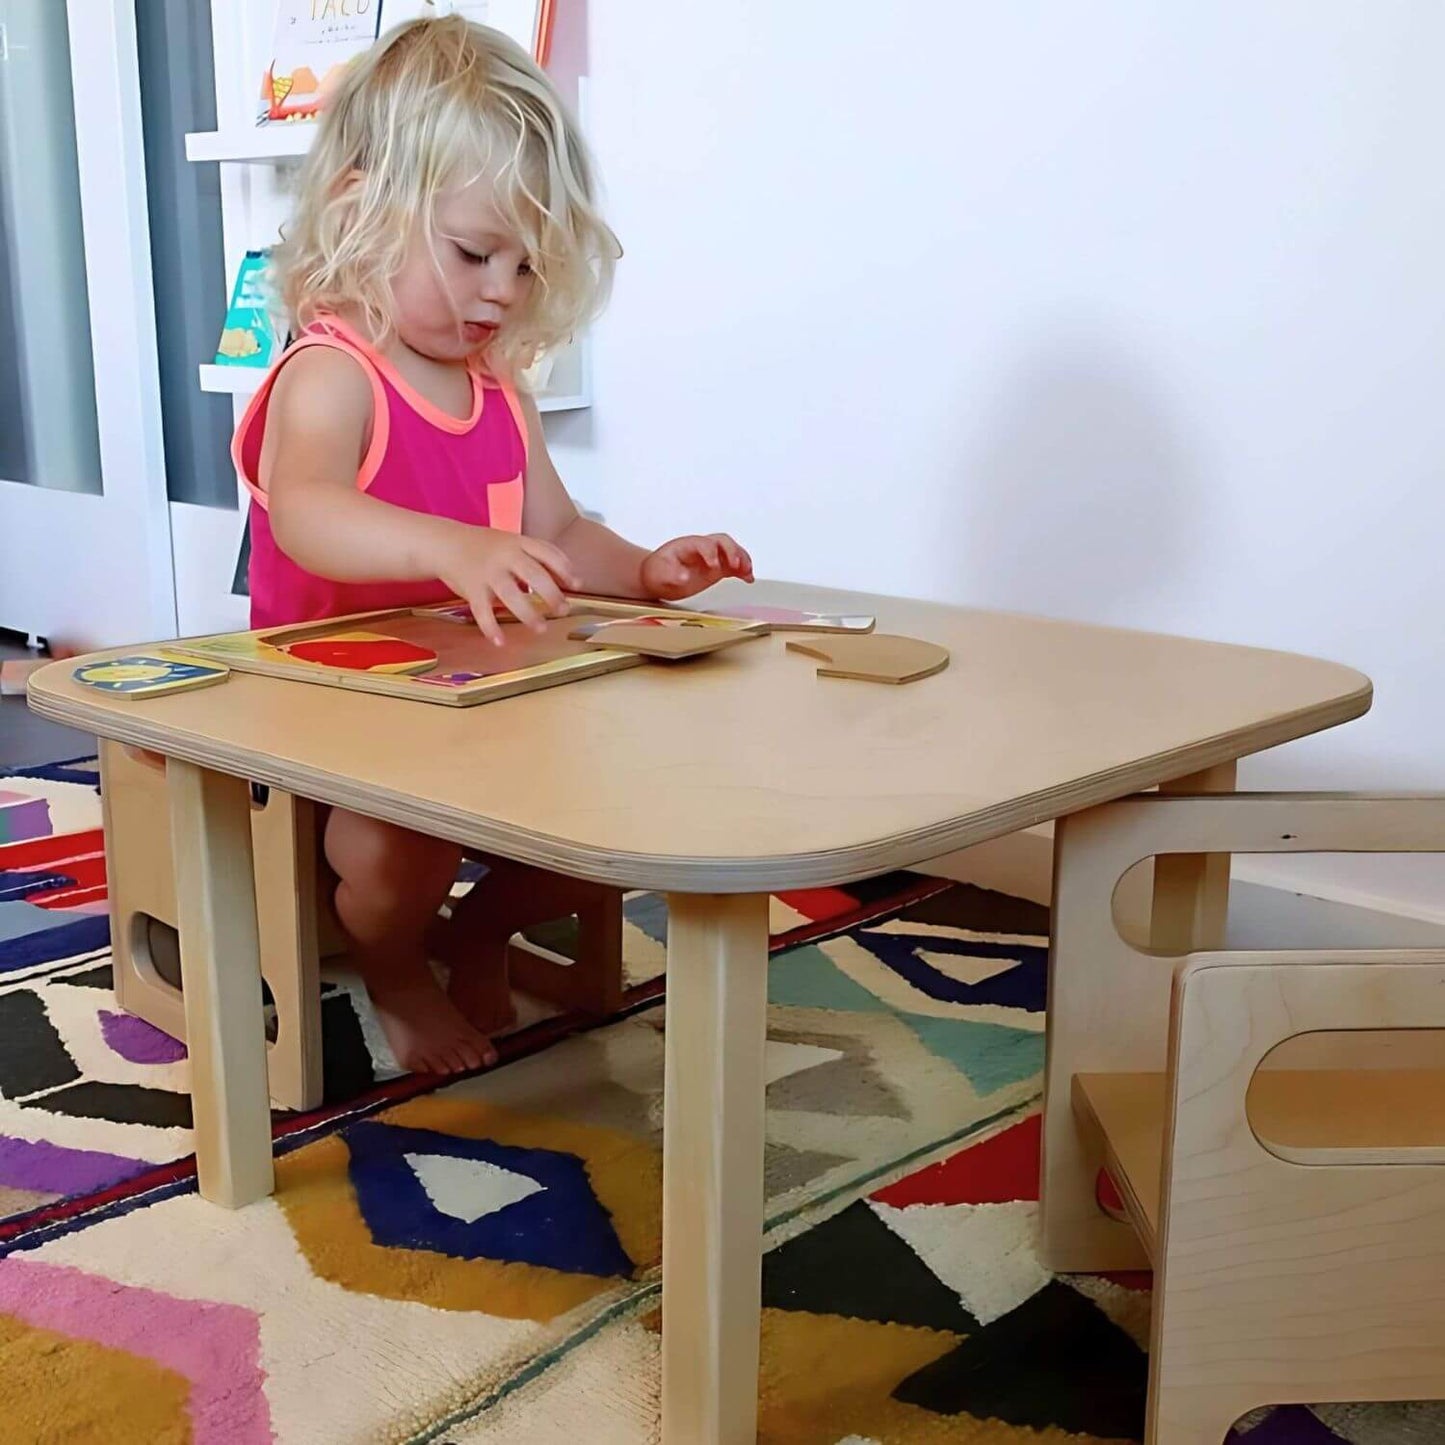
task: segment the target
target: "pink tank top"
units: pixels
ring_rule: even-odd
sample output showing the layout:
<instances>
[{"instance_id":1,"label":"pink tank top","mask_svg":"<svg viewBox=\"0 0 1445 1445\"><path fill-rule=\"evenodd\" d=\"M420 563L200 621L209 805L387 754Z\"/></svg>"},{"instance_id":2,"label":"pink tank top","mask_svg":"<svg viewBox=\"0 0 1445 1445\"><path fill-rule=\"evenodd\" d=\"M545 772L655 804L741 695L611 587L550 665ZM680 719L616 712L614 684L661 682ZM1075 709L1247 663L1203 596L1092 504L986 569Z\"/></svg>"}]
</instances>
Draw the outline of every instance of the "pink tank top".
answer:
<instances>
[{"instance_id":1,"label":"pink tank top","mask_svg":"<svg viewBox=\"0 0 1445 1445\"><path fill-rule=\"evenodd\" d=\"M473 404L467 419L452 417L417 393L364 338L333 316L313 321L270 371L244 413L233 440L232 456L252 499L250 577L252 628L264 628L373 610L425 605L446 600L451 592L442 582L338 582L305 571L280 550L273 538L258 472L270 393L281 367L307 346L327 346L354 356L369 377L373 400L372 435L357 476L357 487L375 498L401 508L515 533L521 531L527 456L527 433L515 391L474 369L471 373Z\"/></svg>"}]
</instances>

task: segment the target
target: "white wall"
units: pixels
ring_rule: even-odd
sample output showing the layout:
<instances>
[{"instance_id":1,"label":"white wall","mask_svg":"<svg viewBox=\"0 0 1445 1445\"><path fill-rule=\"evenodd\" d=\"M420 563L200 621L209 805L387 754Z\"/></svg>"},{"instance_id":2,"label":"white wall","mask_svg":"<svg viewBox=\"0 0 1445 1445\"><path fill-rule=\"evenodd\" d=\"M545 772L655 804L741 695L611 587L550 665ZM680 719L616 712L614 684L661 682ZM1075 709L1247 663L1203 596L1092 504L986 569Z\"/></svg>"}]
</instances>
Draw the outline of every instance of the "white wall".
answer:
<instances>
[{"instance_id":1,"label":"white wall","mask_svg":"<svg viewBox=\"0 0 1445 1445\"><path fill-rule=\"evenodd\" d=\"M612 310L596 334L594 412L554 423L557 458L576 490L640 540L707 525L733 527L771 575L1195 634L1332 656L1371 673L1379 696L1371 718L1248 765L1247 786L1445 787L1442 542L1445 538L1445 162L1445 8L1436 0L1027 0L867 5L821 0L739 0L731 6L593 4L590 17L590 122L615 224L627 249ZM1445 912L1445 872L1376 864L1312 864L1312 883Z\"/></svg>"}]
</instances>

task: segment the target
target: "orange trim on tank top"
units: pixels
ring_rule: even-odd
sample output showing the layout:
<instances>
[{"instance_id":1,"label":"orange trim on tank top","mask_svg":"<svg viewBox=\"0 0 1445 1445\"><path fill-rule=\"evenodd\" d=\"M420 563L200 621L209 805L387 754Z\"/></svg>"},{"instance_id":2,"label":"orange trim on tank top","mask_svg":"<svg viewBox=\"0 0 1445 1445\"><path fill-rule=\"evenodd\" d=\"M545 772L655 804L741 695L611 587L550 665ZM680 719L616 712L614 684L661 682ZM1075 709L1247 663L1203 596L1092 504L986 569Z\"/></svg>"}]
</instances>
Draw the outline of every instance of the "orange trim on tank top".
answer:
<instances>
[{"instance_id":1,"label":"orange trim on tank top","mask_svg":"<svg viewBox=\"0 0 1445 1445\"><path fill-rule=\"evenodd\" d=\"M257 457L257 477L248 476L244 463L244 443L266 407L277 376L284 365L305 347L321 345L351 355L360 365L370 384L372 395L371 437L357 473L356 486L362 492L369 490L384 459L389 439L390 412L380 375L365 352L340 335L312 332L299 337L277 361L247 406L233 436L231 451L232 459L242 482L251 496L263 509L268 508L268 499L259 481L259 450Z\"/></svg>"},{"instance_id":2,"label":"orange trim on tank top","mask_svg":"<svg viewBox=\"0 0 1445 1445\"><path fill-rule=\"evenodd\" d=\"M304 332L279 358L247 406L233 436L230 454L243 484L258 505L268 508L267 496L259 484L259 464L255 480L247 474L243 461L245 440L267 404L278 372L292 357L307 346L324 345L354 357L368 378L372 393L373 410L370 440L357 474L357 489L364 492L370 487L384 459L389 439L390 413L381 379L384 374L405 401L425 420L452 434L464 434L474 427L484 411L486 381L490 379L501 392L517 429L523 450L524 468L515 481L524 482L530 455L530 433L515 386L469 365L474 397L472 417L465 421L445 412L415 391L391 364L350 327L330 313L314 319L321 330Z\"/></svg>"},{"instance_id":3,"label":"orange trim on tank top","mask_svg":"<svg viewBox=\"0 0 1445 1445\"><path fill-rule=\"evenodd\" d=\"M519 434L523 449L524 469L521 475L525 479L527 465L530 458L530 438L527 423L521 407L519 396L514 386L494 376L495 385L501 390Z\"/></svg>"},{"instance_id":4,"label":"orange trim on tank top","mask_svg":"<svg viewBox=\"0 0 1445 1445\"><path fill-rule=\"evenodd\" d=\"M364 356L420 417L440 429L453 434L465 434L474 428L482 415L485 403L485 391L481 376L471 367L467 368L472 387L472 406L468 418L457 418L425 397L408 382L390 361L354 329L334 315L329 313L315 317L312 324L348 343Z\"/></svg>"},{"instance_id":5,"label":"orange trim on tank top","mask_svg":"<svg viewBox=\"0 0 1445 1445\"><path fill-rule=\"evenodd\" d=\"M489 382L502 392L521 439L525 460L531 455L529 431L516 389L511 383L473 363L467 365L474 387L473 415L465 421L446 412L421 395L401 376L392 363L353 328L332 313L324 313L314 318L314 324L327 328L336 336L348 342L367 358L419 415L449 432L458 433L469 431L481 417L485 404L485 389Z\"/></svg>"}]
</instances>

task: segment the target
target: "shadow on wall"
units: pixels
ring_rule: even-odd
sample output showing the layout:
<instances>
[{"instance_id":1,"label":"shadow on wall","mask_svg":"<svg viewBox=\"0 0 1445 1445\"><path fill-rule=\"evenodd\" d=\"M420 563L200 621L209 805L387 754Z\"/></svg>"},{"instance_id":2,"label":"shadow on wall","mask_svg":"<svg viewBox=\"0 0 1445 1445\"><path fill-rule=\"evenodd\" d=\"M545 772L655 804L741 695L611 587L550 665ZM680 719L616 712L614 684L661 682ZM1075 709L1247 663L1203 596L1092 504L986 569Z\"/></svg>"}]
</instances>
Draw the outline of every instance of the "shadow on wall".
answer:
<instances>
[{"instance_id":1,"label":"shadow on wall","mask_svg":"<svg viewBox=\"0 0 1445 1445\"><path fill-rule=\"evenodd\" d=\"M986 409L965 460L958 506L945 534L962 538L961 576L969 602L1033 613L1165 629L1177 610L1181 584L1207 564L1202 554L1209 504L1200 449L1144 366L1120 354L1112 343L1077 339L1037 350L1002 383L991 411Z\"/></svg>"}]
</instances>

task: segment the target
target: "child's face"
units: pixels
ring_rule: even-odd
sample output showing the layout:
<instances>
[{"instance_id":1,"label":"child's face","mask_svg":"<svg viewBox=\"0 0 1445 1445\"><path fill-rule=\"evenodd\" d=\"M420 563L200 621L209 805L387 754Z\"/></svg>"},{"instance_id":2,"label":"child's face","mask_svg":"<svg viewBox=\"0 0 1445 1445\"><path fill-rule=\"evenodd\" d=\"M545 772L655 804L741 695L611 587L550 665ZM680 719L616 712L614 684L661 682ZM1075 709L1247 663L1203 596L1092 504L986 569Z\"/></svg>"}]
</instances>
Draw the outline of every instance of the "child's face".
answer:
<instances>
[{"instance_id":1,"label":"child's face","mask_svg":"<svg viewBox=\"0 0 1445 1445\"><path fill-rule=\"evenodd\" d=\"M483 351L511 312L525 303L534 282L527 255L515 236L509 233L493 202L491 180L483 178L439 193L434 212L435 258L420 226L414 232L402 266L392 279L395 327L402 342L419 353L440 360L461 360Z\"/></svg>"}]
</instances>

